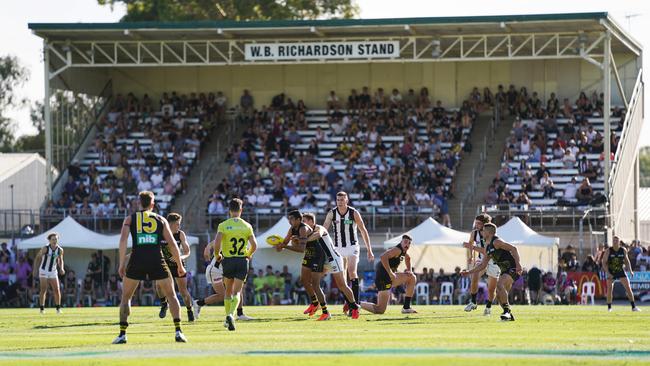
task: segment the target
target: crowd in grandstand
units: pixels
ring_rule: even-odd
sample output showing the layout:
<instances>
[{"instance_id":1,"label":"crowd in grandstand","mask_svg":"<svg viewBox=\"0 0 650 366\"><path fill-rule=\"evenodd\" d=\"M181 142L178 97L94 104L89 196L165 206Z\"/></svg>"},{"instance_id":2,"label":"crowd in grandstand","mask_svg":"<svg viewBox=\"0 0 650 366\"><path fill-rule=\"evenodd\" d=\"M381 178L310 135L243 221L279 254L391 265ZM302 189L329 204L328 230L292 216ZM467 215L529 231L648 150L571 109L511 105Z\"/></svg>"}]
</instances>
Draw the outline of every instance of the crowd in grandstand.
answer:
<instances>
[{"instance_id":1,"label":"crowd in grandstand","mask_svg":"<svg viewBox=\"0 0 650 366\"><path fill-rule=\"evenodd\" d=\"M602 255L605 249L601 244L596 255L588 255L583 263L578 262L576 250L569 246L561 252L556 276L550 272L543 272L537 268L524 269L523 275L514 283L510 294L512 303L525 304L542 303L544 298L551 298L553 303L577 303L577 284L566 276L570 272L601 272ZM60 282L63 306L79 306L117 305L121 294L121 281L116 271L116 265L101 251L92 253L85 274L79 274L67 267L65 275L60 276ZM267 266L263 268L250 268L245 288L247 305L308 304L308 298L300 279L292 275L285 266L281 271ZM0 306L38 306L39 282L33 276L33 260L24 253L8 248L6 243L2 243L0 251ZM463 304L468 298L469 278L460 276L460 266L452 274L430 268L417 271L418 285L427 284L428 303L439 304L442 291L442 284L447 282L452 284L452 294L443 303ZM644 248L638 240L625 245L634 271L650 271L650 246ZM157 304L158 299L152 281L143 281L133 301L141 305ZM336 286L336 282L327 276L323 281L322 286L328 298L328 303L343 303L343 297ZM361 281L362 298L373 301L378 289L374 288L373 272L367 272ZM200 277L190 272L188 276L188 289L195 298L204 295L209 284L201 284ZM404 294L403 285L393 289L393 302L400 303ZM483 284L479 286L478 300L481 304L487 297L487 287ZM420 297L418 301L423 303L427 300Z\"/></svg>"},{"instance_id":2,"label":"crowd in grandstand","mask_svg":"<svg viewBox=\"0 0 650 366\"><path fill-rule=\"evenodd\" d=\"M438 213L445 224L449 224L447 201L453 194L452 179L459 162L467 138L477 114L477 105L466 100L458 110L447 110L440 101L432 103L427 88L422 88L418 94L411 88L404 97L396 88L388 95L381 87L373 94L364 86L360 92L352 90L346 101L341 101L334 90L326 98L327 109L320 123L310 123L307 108L301 99L295 103L283 93L273 97L270 104L248 114L242 118L250 122L240 141L232 146L225 160L230 164L228 175L218 185L209 200L207 210L210 215L221 215L225 213L224 202L235 195L243 198L248 208L280 208L282 212L290 207L308 210L326 209L337 191L351 192L354 202L374 202L393 211L401 212L405 206L412 206ZM322 152L327 143L336 143L332 151ZM250 98L247 91L240 102L243 111L244 97Z\"/></svg>"},{"instance_id":3,"label":"crowd in grandstand","mask_svg":"<svg viewBox=\"0 0 650 366\"><path fill-rule=\"evenodd\" d=\"M222 93L180 95L164 93L156 104L146 93L140 101L131 92L125 98L119 94L115 96L105 117L98 122L96 135L83 160L74 160L68 168L67 180L58 200L48 202L44 212L46 216L64 212L70 215L83 218L94 217L111 217L120 218L127 212L137 210L137 191L152 190L162 197L160 211L164 212L175 194L185 189L184 183L193 162L199 155L201 146L208 136L210 127L224 117L226 100Z\"/></svg>"},{"instance_id":4,"label":"crowd in grandstand","mask_svg":"<svg viewBox=\"0 0 650 366\"><path fill-rule=\"evenodd\" d=\"M518 90L512 84L507 92L500 86L494 99L515 118L511 132L506 142L501 169L497 173L485 197L486 204L504 206L514 205L541 206L581 206L602 203L603 171L602 166L604 158L604 138L610 138L612 157L615 153L626 112L615 106L611 112L612 119L619 122L612 128L610 136L604 136L602 129L603 95L595 92L589 98L583 91L573 104L566 97L561 104L555 94L551 94L545 105L535 91L530 95L524 86Z\"/></svg>"}]
</instances>

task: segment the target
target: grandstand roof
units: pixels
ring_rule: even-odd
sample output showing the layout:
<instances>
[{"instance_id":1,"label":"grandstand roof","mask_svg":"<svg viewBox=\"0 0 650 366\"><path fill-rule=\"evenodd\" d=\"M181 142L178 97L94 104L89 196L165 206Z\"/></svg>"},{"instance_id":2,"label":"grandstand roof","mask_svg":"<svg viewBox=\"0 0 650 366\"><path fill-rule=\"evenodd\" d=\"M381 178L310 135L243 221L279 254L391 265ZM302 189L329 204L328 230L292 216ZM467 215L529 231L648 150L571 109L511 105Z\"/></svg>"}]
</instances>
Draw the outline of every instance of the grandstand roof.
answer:
<instances>
[{"instance_id":1,"label":"grandstand roof","mask_svg":"<svg viewBox=\"0 0 650 366\"><path fill-rule=\"evenodd\" d=\"M105 41L182 39L200 39L217 37L243 39L253 39L304 38L309 35L315 39L324 38L394 35L471 35L536 32L595 32L611 28L616 37L636 48L641 50L641 45L621 29L606 12L583 13L477 16L370 19L294 20L268 21L201 21L179 22L135 22L113 23L29 23L29 28L37 35L50 41L62 40L81 41Z\"/></svg>"}]
</instances>

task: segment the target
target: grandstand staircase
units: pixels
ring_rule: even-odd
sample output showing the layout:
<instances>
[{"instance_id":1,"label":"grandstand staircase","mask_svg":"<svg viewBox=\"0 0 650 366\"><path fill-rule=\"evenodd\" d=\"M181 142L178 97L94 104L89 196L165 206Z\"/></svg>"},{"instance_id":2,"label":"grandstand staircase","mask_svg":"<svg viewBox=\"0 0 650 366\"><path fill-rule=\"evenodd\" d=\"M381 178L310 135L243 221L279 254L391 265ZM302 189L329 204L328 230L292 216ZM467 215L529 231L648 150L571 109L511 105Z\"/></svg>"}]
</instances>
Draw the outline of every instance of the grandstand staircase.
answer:
<instances>
[{"instance_id":1,"label":"grandstand staircase","mask_svg":"<svg viewBox=\"0 0 650 366\"><path fill-rule=\"evenodd\" d=\"M191 171L187 179L186 191L176 198L170 212L179 212L184 216L183 225L186 232L195 234L202 234L208 232L207 211L208 199L218 184L226 175L228 171L228 165L224 163L224 159L230 146L235 142L239 140L245 129L245 126L237 124L233 114L229 114L224 125L219 125L211 131L207 143L202 151L198 163Z\"/></svg>"},{"instance_id":2,"label":"grandstand staircase","mask_svg":"<svg viewBox=\"0 0 650 366\"><path fill-rule=\"evenodd\" d=\"M495 124L493 129L491 121L493 117L492 112L485 112L478 116L469 140L473 147L472 152L463 157L456 173L455 180L455 197L448 201L452 227L458 230L470 230L478 207L483 204L483 199L493 178L500 167L503 150L503 143L510 134L511 118L506 118ZM472 186L472 179L475 185L472 193L468 187ZM486 156L481 160L482 152ZM492 128L494 133L489 133Z\"/></svg>"}]
</instances>

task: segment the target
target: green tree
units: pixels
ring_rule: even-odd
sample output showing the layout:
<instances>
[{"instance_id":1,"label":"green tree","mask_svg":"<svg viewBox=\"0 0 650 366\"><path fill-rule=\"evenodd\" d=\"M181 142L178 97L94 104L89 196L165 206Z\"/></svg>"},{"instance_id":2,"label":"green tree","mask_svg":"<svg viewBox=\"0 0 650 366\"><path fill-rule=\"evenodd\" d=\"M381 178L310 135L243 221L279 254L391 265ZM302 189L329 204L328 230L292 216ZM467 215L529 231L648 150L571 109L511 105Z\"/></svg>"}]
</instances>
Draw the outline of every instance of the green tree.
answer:
<instances>
[{"instance_id":1,"label":"green tree","mask_svg":"<svg viewBox=\"0 0 650 366\"><path fill-rule=\"evenodd\" d=\"M650 146L647 146L640 149L639 156L640 183L641 187L650 187Z\"/></svg>"},{"instance_id":2,"label":"green tree","mask_svg":"<svg viewBox=\"0 0 650 366\"><path fill-rule=\"evenodd\" d=\"M139 21L181 21L204 20L298 20L329 18L353 18L359 15L359 9L353 0L226 0L222 1L206 0L97 0L100 5L108 5L112 6L117 3L126 4L127 14L120 20L124 22Z\"/></svg>"},{"instance_id":3,"label":"green tree","mask_svg":"<svg viewBox=\"0 0 650 366\"><path fill-rule=\"evenodd\" d=\"M16 141L14 148L16 152L35 152L45 156L45 123L43 102L35 101L30 107L30 118L33 125L37 130L37 134L33 135L24 135L19 137Z\"/></svg>"},{"instance_id":4,"label":"green tree","mask_svg":"<svg viewBox=\"0 0 650 366\"><path fill-rule=\"evenodd\" d=\"M13 108L23 105L26 101L17 97L16 89L26 82L28 78L28 70L21 66L17 58L8 55L0 57L0 151L6 152L12 150L14 141L14 121L5 115L7 110Z\"/></svg>"}]
</instances>

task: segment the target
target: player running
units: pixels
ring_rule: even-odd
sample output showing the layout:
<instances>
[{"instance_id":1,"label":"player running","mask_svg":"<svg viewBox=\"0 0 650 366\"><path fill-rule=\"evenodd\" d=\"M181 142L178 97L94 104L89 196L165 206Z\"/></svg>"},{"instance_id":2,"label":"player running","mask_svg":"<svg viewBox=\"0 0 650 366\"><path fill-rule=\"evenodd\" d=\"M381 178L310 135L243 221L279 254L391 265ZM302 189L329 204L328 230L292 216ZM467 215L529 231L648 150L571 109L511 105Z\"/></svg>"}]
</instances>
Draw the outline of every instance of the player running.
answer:
<instances>
[{"instance_id":1,"label":"player running","mask_svg":"<svg viewBox=\"0 0 650 366\"><path fill-rule=\"evenodd\" d=\"M240 294L248 274L249 262L257 248L257 242L251 225L241 218L243 207L243 200L236 198L230 201L229 206L229 212L230 218L219 224L217 233L214 243L214 252L216 256L216 262L220 262L223 270L223 282L225 286L225 295L224 304L226 315L224 326L230 331L235 331L235 326L234 313L238 306L240 299ZM247 242L251 244L247 248Z\"/></svg>"},{"instance_id":2,"label":"player running","mask_svg":"<svg viewBox=\"0 0 650 366\"><path fill-rule=\"evenodd\" d=\"M333 227L331 231L334 236L334 245L339 254L343 256L344 267L347 271L356 302L359 303L359 280L357 272L360 251L358 243L357 230L360 231L367 250L367 258L370 263L374 263L374 258L368 233L363 220L359 212L348 205L349 199L346 192L341 191L336 194L336 207L329 211L323 224L326 230L330 231L330 227ZM347 312L347 306L344 306L344 312Z\"/></svg>"},{"instance_id":3,"label":"player running","mask_svg":"<svg viewBox=\"0 0 650 366\"><path fill-rule=\"evenodd\" d=\"M33 263L40 263L40 266L34 266L34 277L39 277L39 296L40 314L44 314L45 303L48 287L52 289L57 314L61 314L61 297L59 281L58 275L62 276L65 274L63 257L64 251L58 243L60 234L52 232L47 237L49 244L40 249Z\"/></svg>"},{"instance_id":4,"label":"player running","mask_svg":"<svg viewBox=\"0 0 650 366\"><path fill-rule=\"evenodd\" d=\"M607 299L608 311L611 312L612 308L613 287L616 280L619 280L625 289L626 293L631 305L632 311L640 313L641 309L636 307L633 294L628 277L624 269L625 265L630 272L630 276L634 275L630 261L628 256L627 249L620 245L620 238L617 236L613 236L612 247L610 247L606 250L603 256L603 266L607 273L606 286L607 284Z\"/></svg>"},{"instance_id":5,"label":"player running","mask_svg":"<svg viewBox=\"0 0 650 366\"><path fill-rule=\"evenodd\" d=\"M486 270L474 273L471 277L470 293L471 297L470 301L464 310L467 312L477 309L477 296L480 279L485 272L488 276L488 300L484 311L484 315L489 316L491 313L491 306L495 298L497 282L499 277L500 269L490 258ZM483 213L475 217L474 229L470 234L469 242L463 243L464 247L470 250L471 255L470 262L473 258L473 250L479 253L478 259L473 266L475 268L479 266L485 258L485 241L481 233L484 224L491 222L491 217L487 214Z\"/></svg>"},{"instance_id":6,"label":"player running","mask_svg":"<svg viewBox=\"0 0 650 366\"><path fill-rule=\"evenodd\" d=\"M192 307L193 303L191 295L188 290L186 274L178 276L177 265L174 261L171 253L169 249L170 244L163 240L162 245L162 252L171 274L175 281L187 310L188 321L193 322L195 318ZM177 245L181 255L180 257L184 267L186 266L185 260L190 256L190 247L187 241L186 234L180 229L182 221L182 216L177 213L171 213L166 217L174 238L175 245ZM156 292L160 300L161 304L159 315L160 318L165 318L168 306L167 300L163 295L158 282L156 282Z\"/></svg>"},{"instance_id":7,"label":"player running","mask_svg":"<svg viewBox=\"0 0 650 366\"><path fill-rule=\"evenodd\" d=\"M400 243L382 254L380 258L380 262L376 264L376 273L375 284L378 291L377 300L377 304L366 302L361 302L361 308L375 314L382 314L385 312L391 296L391 288L406 284L406 296L401 313L406 314L418 313L415 309L411 308L411 302L414 292L416 281L416 277L411 271L411 259L407 252L411 245L412 239L409 235L404 234ZM395 272L403 260L407 269L403 272Z\"/></svg>"},{"instance_id":8,"label":"player running","mask_svg":"<svg viewBox=\"0 0 650 366\"><path fill-rule=\"evenodd\" d=\"M138 194L142 210L128 216L124 219L119 244L119 267L118 272L123 281L123 290L120 305L120 334L114 339L113 344L122 344L127 343L126 331L128 326L128 317L130 313L130 302L137 287L141 280L155 280L160 282L160 289L168 300L170 310L175 327L175 342L188 342L181 329L180 308L169 269L162 254L161 248L163 239L170 243L174 241L173 235L165 218L153 212L155 195L149 191L143 191ZM177 266L177 274L181 277L186 273L177 245L169 245L168 247ZM127 264L127 241L130 233L132 241L132 250Z\"/></svg>"},{"instance_id":9,"label":"player running","mask_svg":"<svg viewBox=\"0 0 650 366\"><path fill-rule=\"evenodd\" d=\"M320 286L319 277L318 273L323 272L324 260L324 253L317 239L313 240L308 240L309 235L313 232L312 228L303 222L303 215L297 210L293 210L288 213L288 219L291 226L282 243L276 246L276 251L281 251L285 249L300 253L304 253L302 264L300 277L306 292L311 300L311 305L302 313L313 316L320 306L322 313L317 320L320 321L329 320L331 317L327 308L326 298Z\"/></svg>"},{"instance_id":10,"label":"player running","mask_svg":"<svg viewBox=\"0 0 650 366\"><path fill-rule=\"evenodd\" d=\"M514 321L515 319L511 312L510 306L508 300L508 294L514 282L518 279L522 272L518 251L516 247L501 240L496 234L496 226L492 223L485 223L481 232L487 245L485 249L487 259L491 259L500 269L500 275L497 284L497 299L504 310L500 318L504 321ZM462 271L461 275L466 276L485 271L491 261L483 260L481 264L473 269L468 271Z\"/></svg>"},{"instance_id":11,"label":"player running","mask_svg":"<svg viewBox=\"0 0 650 366\"><path fill-rule=\"evenodd\" d=\"M213 255L214 241L207 245L204 251L204 259L210 261L210 263L205 270L205 276L207 283L210 283L215 293L207 297L200 299L194 301L194 311L196 319L198 319L202 307L223 301L225 296L225 286L223 282L223 273L221 263L216 261L217 258ZM253 320L255 319L244 314L243 309L245 291L240 292L240 300L237 309L237 320L246 321Z\"/></svg>"},{"instance_id":12,"label":"player running","mask_svg":"<svg viewBox=\"0 0 650 366\"><path fill-rule=\"evenodd\" d=\"M303 222L307 224L313 231L308 240L317 240L323 251L325 261L324 270L330 271L338 287L344 295L347 305L350 310L350 316L354 319L358 319L359 315L359 307L356 303L352 290L346 283L342 256L337 252L327 231L324 227L316 224L315 215L311 213L307 213L303 215ZM318 273L314 273L317 278L312 282L319 285L325 271Z\"/></svg>"}]
</instances>

